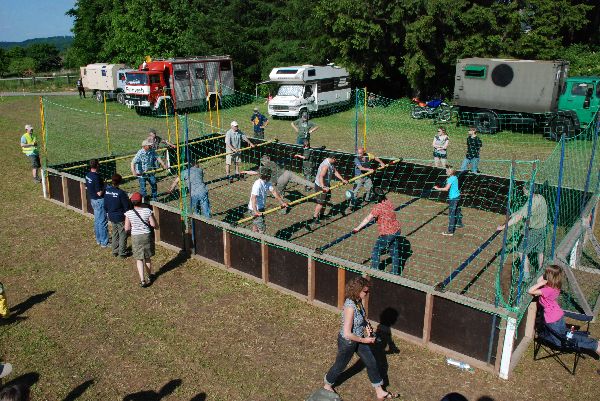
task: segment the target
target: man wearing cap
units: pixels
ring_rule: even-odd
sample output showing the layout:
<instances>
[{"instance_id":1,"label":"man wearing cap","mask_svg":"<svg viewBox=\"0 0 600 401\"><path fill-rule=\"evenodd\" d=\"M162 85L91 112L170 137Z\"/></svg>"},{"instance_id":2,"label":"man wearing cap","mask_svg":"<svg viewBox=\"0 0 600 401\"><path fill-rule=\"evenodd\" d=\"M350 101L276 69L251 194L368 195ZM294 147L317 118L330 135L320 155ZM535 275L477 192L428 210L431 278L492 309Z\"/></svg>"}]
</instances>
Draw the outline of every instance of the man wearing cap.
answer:
<instances>
[{"instance_id":1,"label":"man wearing cap","mask_svg":"<svg viewBox=\"0 0 600 401\"><path fill-rule=\"evenodd\" d=\"M366 153L364 148L359 147L354 162L355 167L354 172L355 177L367 173L375 171L371 166L373 161L377 162L382 167L386 166L379 158L370 153ZM352 191L352 207L356 209L360 202L358 195L362 187L367 191L364 198L367 203L371 200L373 183L371 176L365 176L355 181L353 190Z\"/></svg>"},{"instance_id":2,"label":"man wearing cap","mask_svg":"<svg viewBox=\"0 0 600 401\"><path fill-rule=\"evenodd\" d=\"M250 199L248 205L248 211L254 218L253 220L252 231L263 234L266 230L266 225L263 213L265 209L267 194L270 191L276 199L281 203L282 208L287 208L287 204L270 182L271 176L271 170L265 167L259 167L259 174L260 178L255 181L252 187Z\"/></svg>"},{"instance_id":3,"label":"man wearing cap","mask_svg":"<svg viewBox=\"0 0 600 401\"><path fill-rule=\"evenodd\" d=\"M37 138L34 134L33 127L28 123L25 127L25 134L23 134L20 141L20 145L24 154L27 156L31 163L32 169L33 180L37 182L41 182L38 171L41 166L38 147Z\"/></svg>"},{"instance_id":4,"label":"man wearing cap","mask_svg":"<svg viewBox=\"0 0 600 401\"><path fill-rule=\"evenodd\" d=\"M142 147L136 154L132 160L131 165L131 170L132 174L138 177L140 192L145 199L146 195L146 181L150 182L152 200L156 200L158 195L157 186L157 181L154 172L158 168L157 161L161 165L163 169L167 168L163 160L157 154L153 147L153 142L147 139L142 142Z\"/></svg>"},{"instance_id":5,"label":"man wearing cap","mask_svg":"<svg viewBox=\"0 0 600 401\"><path fill-rule=\"evenodd\" d=\"M264 131L266 126L268 125L269 121L267 117L260 113L258 107L254 107L253 113L250 119L253 125L254 131L254 138L260 139L264 139Z\"/></svg>"},{"instance_id":6,"label":"man wearing cap","mask_svg":"<svg viewBox=\"0 0 600 401\"><path fill-rule=\"evenodd\" d=\"M309 120L308 113L304 112L300 118L292 122L291 125L294 130L297 134L297 144L303 145L305 138L308 142L309 147L310 145L310 135L316 131L317 131L319 127L316 124Z\"/></svg>"},{"instance_id":7,"label":"man wearing cap","mask_svg":"<svg viewBox=\"0 0 600 401\"><path fill-rule=\"evenodd\" d=\"M235 164L235 174L239 176L239 164L241 159L239 151L242 147L242 141L248 143L251 147L255 146L239 128L237 121L232 121L230 130L227 131L225 137L226 153L227 151L226 160L226 174L231 184L234 178L230 176L230 170L232 162Z\"/></svg>"},{"instance_id":8,"label":"man wearing cap","mask_svg":"<svg viewBox=\"0 0 600 401\"><path fill-rule=\"evenodd\" d=\"M324 207L331 197L331 193L329 188L331 180L334 175L345 184L349 182L344 179L335 167L336 159L335 157L326 157L318 168L314 186L315 190L319 195L315 198L316 204L312 220L308 222L306 228L312 230L312 224L320 224L320 217Z\"/></svg>"},{"instance_id":9,"label":"man wearing cap","mask_svg":"<svg viewBox=\"0 0 600 401\"><path fill-rule=\"evenodd\" d=\"M109 241L108 224L106 212L104 206L104 195L105 187L103 178L98 174L99 162L96 158L90 161L90 170L85 176L88 197L94 212L94 226L95 236L97 244L104 248L108 247Z\"/></svg>"},{"instance_id":10,"label":"man wearing cap","mask_svg":"<svg viewBox=\"0 0 600 401\"><path fill-rule=\"evenodd\" d=\"M188 192L189 191L192 209L193 212L197 214L201 212L204 217L209 218L211 217L211 211L208 193L208 189L204 181L204 171L196 161L196 164L187 169L181 171L181 176L184 182L183 192ZM169 189L169 193L172 193L180 182L179 177L176 177Z\"/></svg>"}]
</instances>

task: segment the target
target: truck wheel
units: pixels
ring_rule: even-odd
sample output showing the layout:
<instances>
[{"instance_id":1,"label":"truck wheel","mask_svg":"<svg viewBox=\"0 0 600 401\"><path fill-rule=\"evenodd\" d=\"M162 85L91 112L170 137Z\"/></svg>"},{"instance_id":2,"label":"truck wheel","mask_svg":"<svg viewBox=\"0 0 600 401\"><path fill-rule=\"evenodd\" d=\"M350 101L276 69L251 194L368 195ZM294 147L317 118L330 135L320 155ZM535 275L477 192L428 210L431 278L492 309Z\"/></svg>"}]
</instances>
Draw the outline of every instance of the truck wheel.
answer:
<instances>
[{"instance_id":1,"label":"truck wheel","mask_svg":"<svg viewBox=\"0 0 600 401\"><path fill-rule=\"evenodd\" d=\"M103 92L101 91L97 91L95 95L97 101L99 102L103 102Z\"/></svg>"},{"instance_id":2,"label":"truck wheel","mask_svg":"<svg viewBox=\"0 0 600 401\"><path fill-rule=\"evenodd\" d=\"M446 105L441 105L437 116L437 121L443 123L449 122L451 120L452 114L452 110L450 106Z\"/></svg>"},{"instance_id":3,"label":"truck wheel","mask_svg":"<svg viewBox=\"0 0 600 401\"><path fill-rule=\"evenodd\" d=\"M490 111L483 110L485 111L480 111L475 115L475 119L474 123L476 128L478 132L485 134L495 134L498 130L498 121L496 115Z\"/></svg>"},{"instance_id":4,"label":"truck wheel","mask_svg":"<svg viewBox=\"0 0 600 401\"><path fill-rule=\"evenodd\" d=\"M117 95L116 100L117 98L118 103L123 104L125 103L125 94L121 92L120 91Z\"/></svg>"},{"instance_id":5,"label":"truck wheel","mask_svg":"<svg viewBox=\"0 0 600 401\"><path fill-rule=\"evenodd\" d=\"M563 133L565 134L566 138L571 138L575 136L576 130L573 122L571 118L564 116L556 116L550 123L550 131L549 135L550 139L555 141L559 141Z\"/></svg>"}]
</instances>

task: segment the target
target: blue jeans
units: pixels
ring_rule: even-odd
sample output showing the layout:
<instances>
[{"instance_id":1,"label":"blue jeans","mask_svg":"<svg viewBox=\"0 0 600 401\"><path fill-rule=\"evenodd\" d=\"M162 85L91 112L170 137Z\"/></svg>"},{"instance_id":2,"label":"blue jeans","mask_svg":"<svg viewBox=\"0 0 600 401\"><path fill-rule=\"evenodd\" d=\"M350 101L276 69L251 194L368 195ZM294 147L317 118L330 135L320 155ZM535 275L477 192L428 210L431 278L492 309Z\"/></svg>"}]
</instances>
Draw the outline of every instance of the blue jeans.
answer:
<instances>
[{"instance_id":1,"label":"blue jeans","mask_svg":"<svg viewBox=\"0 0 600 401\"><path fill-rule=\"evenodd\" d=\"M585 335L575 331L573 337L578 347L594 352L595 352L598 346L598 340ZM563 316L558 321L551 323L546 323L546 325L556 332L562 334L566 334L567 327ZM560 340L549 332L545 339L557 346L560 346Z\"/></svg>"},{"instance_id":2,"label":"blue jeans","mask_svg":"<svg viewBox=\"0 0 600 401\"><path fill-rule=\"evenodd\" d=\"M200 209L202 215L208 218L212 217L211 216L211 211L209 198L207 192L203 192L205 193L197 194L191 193L191 199L192 211L195 213L199 213Z\"/></svg>"},{"instance_id":3,"label":"blue jeans","mask_svg":"<svg viewBox=\"0 0 600 401\"><path fill-rule=\"evenodd\" d=\"M380 262L380 255L386 248L390 254L392 258L392 274L399 274L400 257L398 248L399 246L400 230L394 234L387 235L383 235L379 236L376 242L372 251L371 260L371 269L378 269Z\"/></svg>"},{"instance_id":4,"label":"blue jeans","mask_svg":"<svg viewBox=\"0 0 600 401\"><path fill-rule=\"evenodd\" d=\"M462 219L462 215L461 210L459 205L460 198L454 199L448 199L449 209L449 218L448 233L454 233L456 227L463 227Z\"/></svg>"},{"instance_id":5,"label":"blue jeans","mask_svg":"<svg viewBox=\"0 0 600 401\"><path fill-rule=\"evenodd\" d=\"M469 164L471 165L471 170L474 174L478 172L478 166L480 159L481 158L465 158L463 161L461 166L459 170L462 171L466 170Z\"/></svg>"},{"instance_id":6,"label":"blue jeans","mask_svg":"<svg viewBox=\"0 0 600 401\"><path fill-rule=\"evenodd\" d=\"M146 189L146 181L148 181L150 185L151 189L151 194L152 200L156 200L158 195L157 186L157 182L155 174L144 174L138 177L140 189L140 193L145 199L147 194Z\"/></svg>"},{"instance_id":7,"label":"blue jeans","mask_svg":"<svg viewBox=\"0 0 600 401\"><path fill-rule=\"evenodd\" d=\"M333 386L338 377L345 369L355 352L359 355L361 361L365 364L370 381L373 387L375 387L383 385L383 381L379 372L375 358L369 345L345 339L341 334L338 334L338 350L335 362L325 376L325 383Z\"/></svg>"},{"instance_id":8,"label":"blue jeans","mask_svg":"<svg viewBox=\"0 0 600 401\"><path fill-rule=\"evenodd\" d=\"M94 213L94 227L96 242L102 246L107 246L109 240L108 227L108 223L106 213L104 209L104 199L91 199L91 205L93 209Z\"/></svg>"}]
</instances>

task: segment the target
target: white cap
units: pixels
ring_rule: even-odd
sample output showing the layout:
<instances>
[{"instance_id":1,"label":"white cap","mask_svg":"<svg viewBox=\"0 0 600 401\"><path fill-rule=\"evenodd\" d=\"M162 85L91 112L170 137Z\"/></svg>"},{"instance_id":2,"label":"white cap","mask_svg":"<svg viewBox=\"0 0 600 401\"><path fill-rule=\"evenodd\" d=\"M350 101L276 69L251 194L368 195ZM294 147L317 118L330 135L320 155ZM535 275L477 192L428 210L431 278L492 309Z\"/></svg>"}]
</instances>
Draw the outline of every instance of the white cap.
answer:
<instances>
[{"instance_id":1,"label":"white cap","mask_svg":"<svg viewBox=\"0 0 600 401\"><path fill-rule=\"evenodd\" d=\"M232 121L231 123L231 127L238 126L238 123L236 121Z\"/></svg>"},{"instance_id":2,"label":"white cap","mask_svg":"<svg viewBox=\"0 0 600 401\"><path fill-rule=\"evenodd\" d=\"M26 126L25 124L25 129L26 131L30 131L34 129L33 128L32 125L28 124Z\"/></svg>"}]
</instances>

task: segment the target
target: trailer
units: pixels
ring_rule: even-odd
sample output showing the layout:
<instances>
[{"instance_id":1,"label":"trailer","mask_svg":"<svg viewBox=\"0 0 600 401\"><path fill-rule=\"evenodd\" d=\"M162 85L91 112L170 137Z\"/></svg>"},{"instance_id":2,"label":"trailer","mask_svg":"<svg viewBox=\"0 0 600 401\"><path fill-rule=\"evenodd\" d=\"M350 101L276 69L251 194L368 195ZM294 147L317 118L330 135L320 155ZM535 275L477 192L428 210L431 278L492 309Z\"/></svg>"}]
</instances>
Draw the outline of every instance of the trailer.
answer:
<instances>
[{"instance_id":1,"label":"trailer","mask_svg":"<svg viewBox=\"0 0 600 401\"><path fill-rule=\"evenodd\" d=\"M92 90L92 95L98 102L102 102L106 97L106 100L115 100L123 104L125 100L125 93L126 73L133 69L128 68L123 64L115 64L95 63L80 68L81 79L84 87Z\"/></svg>"}]
</instances>

